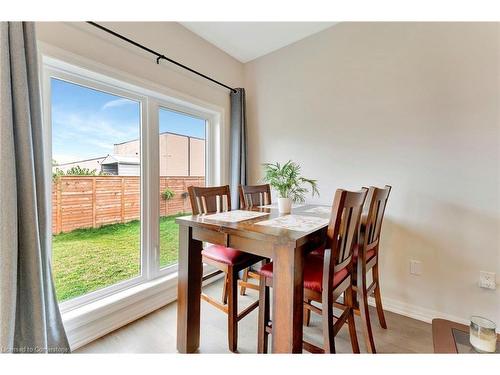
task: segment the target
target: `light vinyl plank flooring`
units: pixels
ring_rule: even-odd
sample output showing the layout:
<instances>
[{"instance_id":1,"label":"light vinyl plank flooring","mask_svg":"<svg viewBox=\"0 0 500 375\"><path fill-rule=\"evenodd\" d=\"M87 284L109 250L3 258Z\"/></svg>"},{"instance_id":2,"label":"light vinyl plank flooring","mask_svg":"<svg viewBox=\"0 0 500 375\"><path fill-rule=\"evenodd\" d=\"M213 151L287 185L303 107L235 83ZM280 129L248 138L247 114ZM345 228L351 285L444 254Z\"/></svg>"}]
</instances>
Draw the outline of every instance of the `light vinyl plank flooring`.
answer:
<instances>
[{"instance_id":1,"label":"light vinyl plank flooring","mask_svg":"<svg viewBox=\"0 0 500 375\"><path fill-rule=\"evenodd\" d=\"M177 304L174 302L95 341L77 350L76 353L176 353L176 340ZM426 323L386 311L387 330L380 328L375 309L371 308L371 318L377 353L433 353L431 325ZM206 303L202 301L201 308L201 335L199 353L230 353L227 346L227 316L223 313ZM239 323L238 349L240 353L256 353L257 345L257 325L258 313L257 308ZM322 342L321 317L312 312L310 327L304 327L304 335L307 340L320 346ZM347 326L345 326L336 337L336 348L338 353L352 353ZM246 296L239 296L239 311L257 299L257 292L249 289ZM221 295L221 282L219 281L204 288L205 292L217 298ZM366 352L360 318L356 318L359 345L362 352Z\"/></svg>"}]
</instances>

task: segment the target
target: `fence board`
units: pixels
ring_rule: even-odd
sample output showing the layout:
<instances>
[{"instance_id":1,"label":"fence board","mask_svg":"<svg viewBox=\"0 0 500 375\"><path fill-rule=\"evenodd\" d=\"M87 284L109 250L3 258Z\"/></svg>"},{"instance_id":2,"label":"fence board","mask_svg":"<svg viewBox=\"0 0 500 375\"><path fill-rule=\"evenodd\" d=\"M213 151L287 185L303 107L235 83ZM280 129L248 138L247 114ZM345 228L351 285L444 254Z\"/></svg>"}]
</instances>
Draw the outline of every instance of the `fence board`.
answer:
<instances>
[{"instance_id":1,"label":"fence board","mask_svg":"<svg viewBox=\"0 0 500 375\"><path fill-rule=\"evenodd\" d=\"M60 176L52 183L52 232L56 234L82 228L99 227L106 224L121 223L140 219L140 178L136 176ZM160 177L160 193L169 187L174 193L172 200L166 201L160 198L160 216L167 216L179 213L186 213L191 211L187 190L187 186L205 186L205 177Z\"/></svg>"}]
</instances>

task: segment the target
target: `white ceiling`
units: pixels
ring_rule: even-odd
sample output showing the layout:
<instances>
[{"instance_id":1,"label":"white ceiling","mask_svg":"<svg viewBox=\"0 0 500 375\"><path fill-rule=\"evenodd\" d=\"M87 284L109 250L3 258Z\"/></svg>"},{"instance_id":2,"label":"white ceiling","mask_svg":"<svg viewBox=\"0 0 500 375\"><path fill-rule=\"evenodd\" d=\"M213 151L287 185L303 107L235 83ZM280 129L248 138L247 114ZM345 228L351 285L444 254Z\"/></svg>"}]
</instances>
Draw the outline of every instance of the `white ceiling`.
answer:
<instances>
[{"instance_id":1,"label":"white ceiling","mask_svg":"<svg viewBox=\"0 0 500 375\"><path fill-rule=\"evenodd\" d=\"M247 62L274 51L327 28L335 24L335 22L181 22L182 25L243 63Z\"/></svg>"}]
</instances>

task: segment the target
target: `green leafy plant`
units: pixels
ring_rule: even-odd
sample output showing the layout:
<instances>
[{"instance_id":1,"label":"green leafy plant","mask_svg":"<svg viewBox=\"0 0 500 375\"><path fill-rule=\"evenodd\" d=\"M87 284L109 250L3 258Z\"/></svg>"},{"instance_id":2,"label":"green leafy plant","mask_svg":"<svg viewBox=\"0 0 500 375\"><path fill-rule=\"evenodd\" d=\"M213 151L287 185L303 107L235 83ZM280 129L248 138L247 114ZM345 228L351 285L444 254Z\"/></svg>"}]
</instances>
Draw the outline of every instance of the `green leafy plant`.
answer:
<instances>
[{"instance_id":1,"label":"green leafy plant","mask_svg":"<svg viewBox=\"0 0 500 375\"><path fill-rule=\"evenodd\" d=\"M53 170L53 175L52 175L54 182L58 177L65 176L100 176L109 175L105 172L102 172L102 171L98 173L96 169L83 168L78 165L77 165L70 168L66 171L64 171L56 167L54 172ZM53 163L54 165L54 160Z\"/></svg>"},{"instance_id":2,"label":"green leafy plant","mask_svg":"<svg viewBox=\"0 0 500 375\"><path fill-rule=\"evenodd\" d=\"M301 176L300 171L301 167L296 163L290 160L282 165L278 162L274 163L263 163L265 177L262 179L278 192L280 198L289 198L296 203L301 203L305 202L305 197L309 190L305 185L310 185L312 196L317 195L319 196L319 191L317 188L317 181L315 180L306 178Z\"/></svg>"},{"instance_id":3,"label":"green leafy plant","mask_svg":"<svg viewBox=\"0 0 500 375\"><path fill-rule=\"evenodd\" d=\"M172 199L175 195L175 194L171 189L167 188L161 193L161 195L162 199L167 201Z\"/></svg>"},{"instance_id":4,"label":"green leafy plant","mask_svg":"<svg viewBox=\"0 0 500 375\"><path fill-rule=\"evenodd\" d=\"M98 175L97 170L95 169L83 168L78 165L77 165L73 167L72 167L66 171L66 175L71 176L94 176Z\"/></svg>"},{"instance_id":5,"label":"green leafy plant","mask_svg":"<svg viewBox=\"0 0 500 375\"><path fill-rule=\"evenodd\" d=\"M64 171L59 169L60 168L56 168L54 172L53 170L52 177L52 178L55 183L60 176L64 176L65 175Z\"/></svg>"}]
</instances>

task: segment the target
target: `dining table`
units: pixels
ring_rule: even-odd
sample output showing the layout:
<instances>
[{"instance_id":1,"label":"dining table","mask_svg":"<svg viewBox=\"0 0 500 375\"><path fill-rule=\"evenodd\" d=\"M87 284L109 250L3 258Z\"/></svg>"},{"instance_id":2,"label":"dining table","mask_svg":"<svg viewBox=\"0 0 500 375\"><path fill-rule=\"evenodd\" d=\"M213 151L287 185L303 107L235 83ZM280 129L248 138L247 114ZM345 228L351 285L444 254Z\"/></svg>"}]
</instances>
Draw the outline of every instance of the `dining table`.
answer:
<instances>
[{"instance_id":1,"label":"dining table","mask_svg":"<svg viewBox=\"0 0 500 375\"><path fill-rule=\"evenodd\" d=\"M222 213L193 215L178 217L175 222L179 225L178 299L177 316L177 350L182 353L192 353L197 351L200 345L200 300L203 272L201 251L204 243L218 244L273 260L274 264L272 303L272 324L271 347L273 353L302 353L303 315L303 272L304 256L310 251L324 244L331 211L331 206L299 204L294 205L290 214L280 214L276 205L259 206Z\"/></svg>"}]
</instances>

